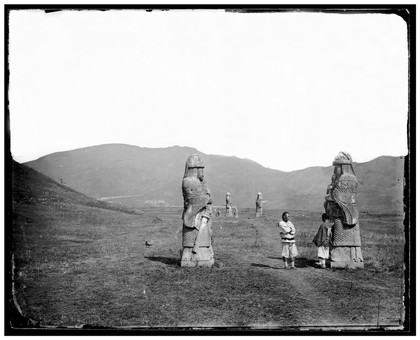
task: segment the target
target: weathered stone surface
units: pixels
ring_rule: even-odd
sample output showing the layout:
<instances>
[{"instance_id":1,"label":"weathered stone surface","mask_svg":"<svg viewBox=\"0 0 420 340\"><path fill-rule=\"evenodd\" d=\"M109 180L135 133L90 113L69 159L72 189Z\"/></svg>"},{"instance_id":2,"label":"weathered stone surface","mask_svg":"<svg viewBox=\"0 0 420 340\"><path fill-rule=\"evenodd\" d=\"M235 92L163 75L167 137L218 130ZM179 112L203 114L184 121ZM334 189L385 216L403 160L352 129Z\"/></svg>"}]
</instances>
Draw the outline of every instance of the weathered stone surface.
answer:
<instances>
[{"instance_id":1,"label":"weathered stone surface","mask_svg":"<svg viewBox=\"0 0 420 340\"><path fill-rule=\"evenodd\" d=\"M212 267L214 264L214 256L212 246L205 248L201 248L203 247L198 248L196 253L193 252L192 248L185 247L183 250L181 260L181 267Z\"/></svg>"},{"instance_id":2,"label":"weathered stone surface","mask_svg":"<svg viewBox=\"0 0 420 340\"><path fill-rule=\"evenodd\" d=\"M187 159L184 176L182 183L182 189L184 200L184 210L182 215L183 223L183 248L181 258L181 267L211 267L214 263L214 256L211 242L212 238L211 220L212 212L211 204L212 204L211 194L204 180L204 164L201 160L198 155L194 154Z\"/></svg>"},{"instance_id":3,"label":"weathered stone surface","mask_svg":"<svg viewBox=\"0 0 420 340\"><path fill-rule=\"evenodd\" d=\"M228 217L232 217L233 215L232 204L231 195L228 191L226 194L226 216Z\"/></svg>"},{"instance_id":4,"label":"weathered stone surface","mask_svg":"<svg viewBox=\"0 0 420 340\"><path fill-rule=\"evenodd\" d=\"M364 267L361 250L361 247L334 247L331 251L331 268L348 268L352 269L357 268L362 268Z\"/></svg>"},{"instance_id":5,"label":"weathered stone surface","mask_svg":"<svg viewBox=\"0 0 420 340\"><path fill-rule=\"evenodd\" d=\"M332 246L331 255L331 267L350 268L363 268L363 259L361 249L361 244L359 220L359 214L356 205L356 195L358 183L353 169L351 156L345 152L340 152L335 158L333 162L334 170L331 183L328 187L324 205L326 213L329 215L329 219L334 222L332 229L332 237L331 242Z\"/></svg>"},{"instance_id":6,"label":"weathered stone surface","mask_svg":"<svg viewBox=\"0 0 420 340\"><path fill-rule=\"evenodd\" d=\"M256 217L261 217L262 215L262 193L260 192L258 192L256 202Z\"/></svg>"},{"instance_id":7,"label":"weathered stone surface","mask_svg":"<svg viewBox=\"0 0 420 340\"><path fill-rule=\"evenodd\" d=\"M233 217L237 219L239 218L239 214L238 209L236 206L232 206Z\"/></svg>"}]
</instances>

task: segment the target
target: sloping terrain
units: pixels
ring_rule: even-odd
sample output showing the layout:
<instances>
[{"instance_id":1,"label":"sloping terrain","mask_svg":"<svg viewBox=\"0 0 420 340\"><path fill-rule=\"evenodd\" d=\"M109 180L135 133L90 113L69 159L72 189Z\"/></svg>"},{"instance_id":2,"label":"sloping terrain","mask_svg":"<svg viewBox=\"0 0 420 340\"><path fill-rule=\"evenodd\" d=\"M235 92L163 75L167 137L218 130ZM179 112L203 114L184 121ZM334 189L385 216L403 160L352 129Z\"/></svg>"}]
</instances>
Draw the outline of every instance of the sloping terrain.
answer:
<instances>
[{"instance_id":1,"label":"sloping terrain","mask_svg":"<svg viewBox=\"0 0 420 340\"><path fill-rule=\"evenodd\" d=\"M299 255L296 261L297 271L282 270L277 223L281 214L279 210L265 211L263 218L255 219L253 209L241 210L239 219L213 218L213 244L216 261L215 267L210 269L196 269L180 268L178 264L181 246L181 208L146 208L142 214L125 213L123 208L112 209L59 184L33 170L15 163L13 169L13 217L7 231L12 234L11 254L12 304L18 311L10 321L14 330L29 326L97 329L101 327L112 329L160 329L164 327L215 327L229 327L236 331L269 328L281 331L299 331L303 329L401 329L404 319L403 293L404 289L404 242L402 216L361 214L361 228L365 269L353 271L315 269L316 249L312 244L312 239L320 223L318 213L290 211L297 230L296 236Z\"/></svg>"},{"instance_id":2,"label":"sloping terrain","mask_svg":"<svg viewBox=\"0 0 420 340\"><path fill-rule=\"evenodd\" d=\"M250 160L231 157L204 154L192 148L182 147L174 147L153 149L121 144L110 144L51 154L25 164L50 177L57 181L63 180L67 185L87 195L139 208L149 202L159 202L163 205L182 206L181 181L183 176L186 158L193 153L198 153L206 163L205 177L212 192L214 205L224 205L226 192L231 192L233 204L241 208L251 208L255 206L256 192L263 192L264 207L271 209L275 208L317 211L322 211L326 187L330 184L333 167L312 167L298 171L286 172L266 168ZM357 200L359 210L373 212L402 212L403 184L403 157L381 157L366 163L355 163L354 168L359 181Z\"/></svg>"},{"instance_id":3,"label":"sloping terrain","mask_svg":"<svg viewBox=\"0 0 420 340\"><path fill-rule=\"evenodd\" d=\"M120 211L130 213L136 213L135 209L131 209L124 206L112 205L105 202L87 196L77 191L66 185L60 184L48 177L36 171L31 168L13 161L12 166L12 174L11 178L13 187L12 196L13 208L18 204L27 204L25 205L42 204L51 207L57 208L68 205L77 205L94 207Z\"/></svg>"}]
</instances>

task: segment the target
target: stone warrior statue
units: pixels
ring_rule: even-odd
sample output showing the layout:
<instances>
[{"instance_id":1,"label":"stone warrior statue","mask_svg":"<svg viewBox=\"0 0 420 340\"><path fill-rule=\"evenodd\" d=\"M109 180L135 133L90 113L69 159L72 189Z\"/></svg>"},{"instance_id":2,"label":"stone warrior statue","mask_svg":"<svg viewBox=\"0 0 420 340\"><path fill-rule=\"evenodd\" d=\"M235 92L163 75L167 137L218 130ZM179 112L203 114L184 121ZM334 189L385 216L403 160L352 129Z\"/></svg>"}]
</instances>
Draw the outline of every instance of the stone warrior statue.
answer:
<instances>
[{"instance_id":1,"label":"stone warrior statue","mask_svg":"<svg viewBox=\"0 0 420 340\"><path fill-rule=\"evenodd\" d=\"M232 217L233 215L232 206L231 195L228 191L226 194L226 216L228 217Z\"/></svg>"},{"instance_id":2,"label":"stone warrior statue","mask_svg":"<svg viewBox=\"0 0 420 340\"><path fill-rule=\"evenodd\" d=\"M239 214L238 209L236 206L232 206L233 216L233 217L237 219L239 218Z\"/></svg>"},{"instance_id":3,"label":"stone warrior statue","mask_svg":"<svg viewBox=\"0 0 420 340\"><path fill-rule=\"evenodd\" d=\"M262 215L262 193L260 192L258 192L256 202L256 217L261 217Z\"/></svg>"},{"instance_id":4,"label":"stone warrior statue","mask_svg":"<svg viewBox=\"0 0 420 340\"><path fill-rule=\"evenodd\" d=\"M182 215L183 223L183 247L181 261L181 267L211 267L214 263L214 256L212 246L211 214L212 210L211 206L212 202L210 190L208 189L204 180L204 164L196 153L187 158L184 176L182 183L182 189L184 201L184 210Z\"/></svg>"},{"instance_id":5,"label":"stone warrior statue","mask_svg":"<svg viewBox=\"0 0 420 340\"><path fill-rule=\"evenodd\" d=\"M355 196L358 184L353 168L351 156L345 152L340 152L335 158L333 162L334 170L331 183L328 187L324 205L326 213L329 215L330 221L334 223L332 230L332 234L331 267L364 268L361 247L361 243L359 223L359 214L356 205Z\"/></svg>"}]
</instances>

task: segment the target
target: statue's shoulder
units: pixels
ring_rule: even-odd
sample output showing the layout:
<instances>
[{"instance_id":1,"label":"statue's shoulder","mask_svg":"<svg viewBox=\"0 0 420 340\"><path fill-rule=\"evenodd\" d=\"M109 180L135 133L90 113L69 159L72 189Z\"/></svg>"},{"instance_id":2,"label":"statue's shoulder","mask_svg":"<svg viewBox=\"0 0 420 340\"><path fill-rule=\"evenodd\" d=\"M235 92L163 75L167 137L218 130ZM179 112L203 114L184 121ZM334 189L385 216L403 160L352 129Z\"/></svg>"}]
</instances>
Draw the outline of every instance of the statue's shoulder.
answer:
<instances>
[{"instance_id":1,"label":"statue's shoulder","mask_svg":"<svg viewBox=\"0 0 420 340\"><path fill-rule=\"evenodd\" d=\"M182 186L183 193L189 197L194 197L202 195L206 193L203 187L202 183L198 178L194 177L187 177L183 179Z\"/></svg>"},{"instance_id":2,"label":"statue's shoulder","mask_svg":"<svg viewBox=\"0 0 420 340\"><path fill-rule=\"evenodd\" d=\"M182 182L182 186L186 188L189 187L197 187L201 186L201 184L200 180L196 177L185 177Z\"/></svg>"},{"instance_id":3,"label":"statue's shoulder","mask_svg":"<svg viewBox=\"0 0 420 340\"><path fill-rule=\"evenodd\" d=\"M358 184L357 179L355 175L348 173L344 173L346 174L341 175L336 184L336 188L341 191L345 190L346 191L353 191L357 188Z\"/></svg>"}]
</instances>

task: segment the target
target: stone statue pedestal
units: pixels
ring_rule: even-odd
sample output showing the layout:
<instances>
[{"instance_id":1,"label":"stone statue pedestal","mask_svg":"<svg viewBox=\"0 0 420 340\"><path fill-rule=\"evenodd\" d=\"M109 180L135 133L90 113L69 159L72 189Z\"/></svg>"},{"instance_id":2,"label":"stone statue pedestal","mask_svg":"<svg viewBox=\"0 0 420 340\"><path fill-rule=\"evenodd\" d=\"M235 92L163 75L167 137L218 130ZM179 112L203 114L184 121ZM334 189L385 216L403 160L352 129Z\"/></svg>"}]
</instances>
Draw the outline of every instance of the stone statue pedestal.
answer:
<instances>
[{"instance_id":1,"label":"stone statue pedestal","mask_svg":"<svg viewBox=\"0 0 420 340\"><path fill-rule=\"evenodd\" d=\"M209 247L200 247L196 248L196 253L193 252L193 248L186 247L182 251L181 262L180 267L212 267L214 264L214 256L212 246Z\"/></svg>"},{"instance_id":2,"label":"stone statue pedestal","mask_svg":"<svg viewBox=\"0 0 420 340\"><path fill-rule=\"evenodd\" d=\"M227 207L226 210L226 217L233 217L233 212L231 207Z\"/></svg>"},{"instance_id":3,"label":"stone statue pedestal","mask_svg":"<svg viewBox=\"0 0 420 340\"><path fill-rule=\"evenodd\" d=\"M360 268L364 268L364 263L362 257L361 251L361 247L336 247L331 250L331 260L330 264L331 268L347 268L351 269Z\"/></svg>"}]
</instances>

